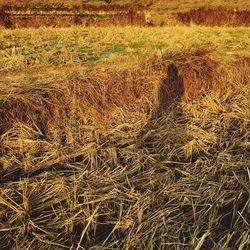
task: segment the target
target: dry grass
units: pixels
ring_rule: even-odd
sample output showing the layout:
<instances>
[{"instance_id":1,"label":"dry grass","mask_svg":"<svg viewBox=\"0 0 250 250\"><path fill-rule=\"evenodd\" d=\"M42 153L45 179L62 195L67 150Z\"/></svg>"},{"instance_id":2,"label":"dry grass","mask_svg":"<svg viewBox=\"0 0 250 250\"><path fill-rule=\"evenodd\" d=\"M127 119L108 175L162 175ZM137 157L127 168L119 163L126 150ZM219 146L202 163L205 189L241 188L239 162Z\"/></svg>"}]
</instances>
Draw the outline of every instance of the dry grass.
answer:
<instances>
[{"instance_id":1,"label":"dry grass","mask_svg":"<svg viewBox=\"0 0 250 250\"><path fill-rule=\"evenodd\" d=\"M21 84L15 81L1 82L0 105L1 126L0 169L1 178L0 203L0 248L11 249L195 249L246 249L249 245L249 190L250 172L249 145L250 113L249 62L247 58L229 63L215 62L211 57L212 52L201 50L188 52L180 51L136 61L132 69L112 68L98 72L94 69L80 72L65 79L49 80L42 82L37 81ZM202 78L211 81L202 92L198 91L195 100L187 95L179 102L167 107L163 115L155 118L151 117L156 107L155 90L164 74L166 65L174 62L183 76L186 91L190 89L195 92L195 84L199 85Z\"/></svg>"},{"instance_id":2,"label":"dry grass","mask_svg":"<svg viewBox=\"0 0 250 250\"><path fill-rule=\"evenodd\" d=\"M32 29L0 30L0 240L0 249L197 249L248 249L250 242L250 204L249 200L250 180L249 134L250 128L250 89L249 28L204 28L195 26L190 28L179 27L157 28L120 27L104 28ZM170 63L178 69L178 77L182 79L185 93L169 102L170 96L159 95L157 90L163 78L170 79L165 70ZM159 112L160 100L167 105Z\"/></svg>"},{"instance_id":3,"label":"dry grass","mask_svg":"<svg viewBox=\"0 0 250 250\"><path fill-rule=\"evenodd\" d=\"M76 71L92 67L96 67L97 71L103 68L130 68L139 57L151 57L155 55L172 54L180 54L179 51L189 51L198 48L207 49L212 51L212 58L216 60L230 60L242 56L250 57L250 44L249 40L250 32L250 28L207 28L194 26L190 28L184 27L145 28L135 27L123 27L89 28L73 27L65 29L41 28L43 29L24 29L10 30L0 29L0 70L1 74L10 72L9 76L13 79L13 76L29 70L27 74L31 75L40 71L44 76L44 68L51 67L59 71L59 77L61 80L61 75L71 67Z\"/></svg>"}]
</instances>

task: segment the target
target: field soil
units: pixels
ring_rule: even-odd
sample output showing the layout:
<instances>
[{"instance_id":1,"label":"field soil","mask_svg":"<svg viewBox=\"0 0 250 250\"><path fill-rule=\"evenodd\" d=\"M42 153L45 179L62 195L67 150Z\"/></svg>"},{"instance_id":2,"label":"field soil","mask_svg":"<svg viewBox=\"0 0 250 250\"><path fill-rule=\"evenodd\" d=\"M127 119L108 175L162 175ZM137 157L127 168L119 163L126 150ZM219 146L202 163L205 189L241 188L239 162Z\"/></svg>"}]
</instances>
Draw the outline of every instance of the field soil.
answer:
<instances>
[{"instance_id":1,"label":"field soil","mask_svg":"<svg viewBox=\"0 0 250 250\"><path fill-rule=\"evenodd\" d=\"M248 10L242 10L242 11L224 8L213 9L205 8L201 8L197 9L191 10L187 12L177 13L178 19L179 21L185 24L189 24L193 23L198 25L211 26L250 26L250 11Z\"/></svg>"}]
</instances>

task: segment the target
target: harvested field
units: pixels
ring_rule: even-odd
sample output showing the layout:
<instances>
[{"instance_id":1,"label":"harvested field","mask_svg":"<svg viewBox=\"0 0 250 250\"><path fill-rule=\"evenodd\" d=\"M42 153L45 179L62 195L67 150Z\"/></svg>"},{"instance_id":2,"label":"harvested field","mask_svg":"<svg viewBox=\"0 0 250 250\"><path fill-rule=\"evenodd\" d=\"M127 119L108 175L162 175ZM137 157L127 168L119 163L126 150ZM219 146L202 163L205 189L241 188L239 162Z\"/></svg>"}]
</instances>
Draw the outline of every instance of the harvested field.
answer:
<instances>
[{"instance_id":1,"label":"harvested field","mask_svg":"<svg viewBox=\"0 0 250 250\"><path fill-rule=\"evenodd\" d=\"M2 5L0 15L0 25L6 28L27 27L31 27L36 28L44 26L45 27L68 27L73 25L90 26L103 26L118 25L125 26L129 25L148 26L183 25L189 25L193 24L205 26L232 26L230 27L244 26L249 27L250 23L250 15L248 9L241 9L221 7L213 8L203 7L177 11L170 8L164 9L160 12L167 12L163 15L158 15L151 5L130 4L120 5L90 5L86 4L69 6L59 5L38 5L26 4L21 6L13 5Z\"/></svg>"},{"instance_id":2,"label":"harvested field","mask_svg":"<svg viewBox=\"0 0 250 250\"><path fill-rule=\"evenodd\" d=\"M43 74L45 68L53 67L57 71L63 71L56 74L61 79L61 74L70 69L84 69L89 67L102 68L121 68L119 67L129 68L133 67L134 63L138 58L151 57L164 53L171 61L172 55L179 55L174 59L188 67L188 62L180 53L188 54L196 48L200 48L204 51L208 50L210 59L214 61L227 60L233 60L239 57L250 57L249 31L248 28L216 28L194 27L190 28L182 27L165 27L161 28L155 27L146 28L140 27L113 27L97 28L91 27L84 29L80 27L71 27L66 29L58 28L12 30L8 29L3 29L0 33L0 69L1 75L8 74L10 78L17 74L22 74L32 75L36 72Z\"/></svg>"},{"instance_id":3,"label":"harvested field","mask_svg":"<svg viewBox=\"0 0 250 250\"><path fill-rule=\"evenodd\" d=\"M36 6L27 4L19 6L15 5L3 5L2 4L1 9L6 12L27 12L31 11L38 12L66 12L73 13L81 11L84 12L119 12L127 12L130 10L138 11L142 11L146 9L146 7L142 5L100 5L100 6L84 4L80 5L70 6L63 6L65 5L57 6Z\"/></svg>"},{"instance_id":4,"label":"harvested field","mask_svg":"<svg viewBox=\"0 0 250 250\"><path fill-rule=\"evenodd\" d=\"M95 15L91 14L75 15L42 15L10 15L8 19L6 27L8 26L12 28L19 27L30 27L34 28L45 27L69 27L73 25L79 25L87 27L90 26L101 26L103 27L113 25L125 26L130 25L140 25L142 26L146 24L145 20L144 15L140 14L128 13L124 13L120 14L115 14Z\"/></svg>"},{"instance_id":5,"label":"harvested field","mask_svg":"<svg viewBox=\"0 0 250 250\"><path fill-rule=\"evenodd\" d=\"M33 28L46 27L69 27L73 25L90 26L104 26L117 25L122 26L133 25L144 26L146 25L145 16L142 11L136 11L131 9L126 9L122 11L118 11L113 12L111 11L99 13L101 11L98 9L94 12L88 10L84 12L74 14L69 12L63 13L46 13L46 10L41 13L32 14L22 13L12 13L0 12L0 25L6 28L29 27Z\"/></svg>"},{"instance_id":6,"label":"harvested field","mask_svg":"<svg viewBox=\"0 0 250 250\"><path fill-rule=\"evenodd\" d=\"M166 107L164 114L157 118L149 118L156 105L153 85L164 75L166 60L155 59L142 62L132 71L94 73L71 78L65 83L33 84L25 86L13 83L7 87L1 84L1 212L1 248L17 245L22 249L33 248L93 248L98 247L128 249L134 248L147 249L149 245L159 248L176 249L181 243L185 248L196 247L202 244L203 248L218 247L247 247L249 238L249 192L247 188L250 179L247 164L249 160L249 101L249 69L244 66L247 60L243 59L243 64L234 62L230 65L218 65L213 69L218 72L214 87L210 86L197 101L185 101ZM199 61L192 67L202 67ZM208 71L204 65L204 72Z\"/></svg>"},{"instance_id":7,"label":"harvested field","mask_svg":"<svg viewBox=\"0 0 250 250\"><path fill-rule=\"evenodd\" d=\"M122 3L125 12L110 12L92 11L80 12L75 5L78 0L69 0L65 6L54 0L34 0L29 4L37 7L37 16L24 9L25 0L21 0L13 9L2 9L0 33L0 249L27 250L45 250L123 249L154 250L250 249L250 74L250 29L246 27L231 27L234 23L220 24L226 27L206 27L194 25L191 19L181 26L163 27L144 27L140 24L133 25L126 6L129 1L117 0L115 4ZM166 5L172 16L177 16L175 6L182 14L198 7L200 0L194 2L171 0ZM160 1L148 2L144 17L148 25L156 16L148 16L148 9L160 15L165 12ZM85 21L94 19L90 26L99 24L103 27L82 27ZM106 6L103 2L90 0L91 5ZM117 15L121 15L118 22L110 21ZM57 11L51 12L51 6L57 6ZM14 0L4 0L11 6ZM234 1L228 0L228 4L235 6ZM164 20L162 15L159 20L159 24ZM144 19L140 16L134 22Z\"/></svg>"}]
</instances>

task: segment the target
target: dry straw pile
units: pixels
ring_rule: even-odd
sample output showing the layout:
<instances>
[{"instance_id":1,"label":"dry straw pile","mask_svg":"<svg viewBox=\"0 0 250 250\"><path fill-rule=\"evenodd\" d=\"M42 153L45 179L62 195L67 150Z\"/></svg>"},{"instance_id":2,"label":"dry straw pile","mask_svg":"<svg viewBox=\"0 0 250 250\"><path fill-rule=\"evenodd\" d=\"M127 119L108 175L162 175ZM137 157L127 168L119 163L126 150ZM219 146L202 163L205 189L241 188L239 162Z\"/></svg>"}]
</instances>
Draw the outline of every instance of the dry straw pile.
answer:
<instances>
[{"instance_id":1,"label":"dry straw pile","mask_svg":"<svg viewBox=\"0 0 250 250\"><path fill-rule=\"evenodd\" d=\"M186 53L170 55L146 60L132 70L111 71L73 76L66 82L50 82L42 85L34 84L23 86L16 84L7 87L3 83L0 89L0 138L1 142L0 151L0 249L213 249L246 249L249 244L250 205L249 200L250 182L249 127L250 111L249 62L246 58L225 66L211 60L207 51L197 51L190 54ZM157 85L166 75L166 67L170 64L174 64L182 78L185 91L180 99L166 106L161 115L153 116L160 104L157 100Z\"/></svg>"}]
</instances>

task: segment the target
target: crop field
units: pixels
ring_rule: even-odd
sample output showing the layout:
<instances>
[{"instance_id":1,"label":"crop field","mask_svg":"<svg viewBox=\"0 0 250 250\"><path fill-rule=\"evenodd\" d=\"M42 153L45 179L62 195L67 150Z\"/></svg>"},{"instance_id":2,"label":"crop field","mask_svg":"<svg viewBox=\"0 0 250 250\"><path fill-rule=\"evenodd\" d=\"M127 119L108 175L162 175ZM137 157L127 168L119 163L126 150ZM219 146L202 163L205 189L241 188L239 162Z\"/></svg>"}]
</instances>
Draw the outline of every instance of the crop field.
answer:
<instances>
[{"instance_id":1,"label":"crop field","mask_svg":"<svg viewBox=\"0 0 250 250\"><path fill-rule=\"evenodd\" d=\"M250 20L250 13L249 15L250 4L248 0L229 0L225 1L219 0L215 1L207 0L203 1L199 0L194 1L188 0L173 0L169 1L163 0L139 0L135 1L115 0L109 2L104 0L84 1L75 0L69 1L61 1L55 0L43 1L45 0L30 1L0 0L0 25L8 28L25 27L33 27L35 28L43 26L48 27L68 27L72 25L89 26L102 26L119 25L125 26L129 25L146 26L186 25L196 24L210 26L249 26Z\"/></svg>"},{"instance_id":2,"label":"crop field","mask_svg":"<svg viewBox=\"0 0 250 250\"><path fill-rule=\"evenodd\" d=\"M0 89L0 250L91 249L121 249L178 250L235 249L248 250L250 245L250 27L248 1L218 1L148 1L129 1L119 0L108 3L101 1L28 1L0 0ZM75 23L81 15L81 22Z\"/></svg>"}]
</instances>

